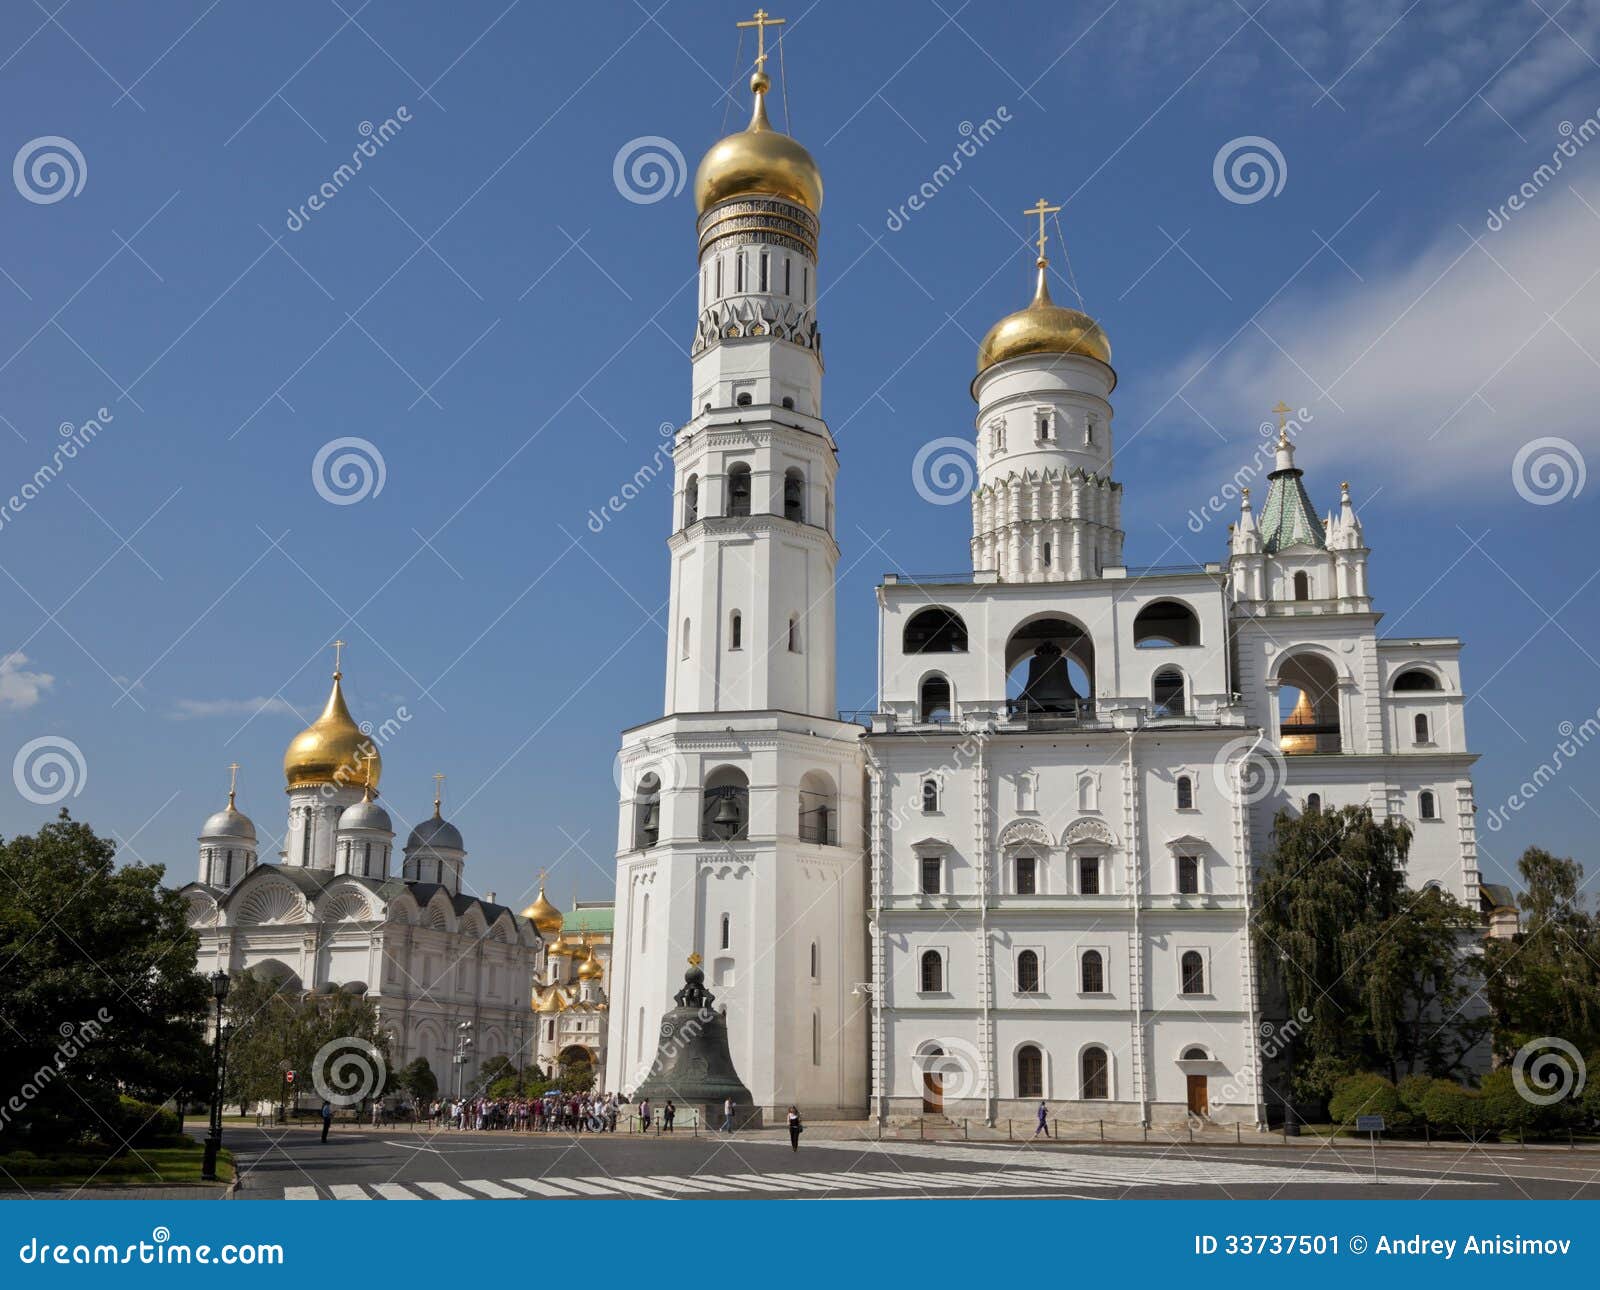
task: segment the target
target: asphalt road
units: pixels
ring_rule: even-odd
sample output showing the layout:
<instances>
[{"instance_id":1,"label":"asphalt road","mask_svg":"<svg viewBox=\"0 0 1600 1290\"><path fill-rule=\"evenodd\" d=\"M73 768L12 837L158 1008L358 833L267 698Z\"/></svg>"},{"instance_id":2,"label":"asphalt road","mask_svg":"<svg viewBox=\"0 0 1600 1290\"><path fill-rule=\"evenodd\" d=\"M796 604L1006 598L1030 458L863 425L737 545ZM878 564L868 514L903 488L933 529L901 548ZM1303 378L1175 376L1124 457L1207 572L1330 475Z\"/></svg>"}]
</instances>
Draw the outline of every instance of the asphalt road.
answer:
<instances>
[{"instance_id":1,"label":"asphalt road","mask_svg":"<svg viewBox=\"0 0 1600 1290\"><path fill-rule=\"evenodd\" d=\"M995 1143L805 1140L798 1153L770 1136L643 1138L632 1136L342 1130L322 1144L316 1129L228 1128L226 1137L242 1173L237 1199L521 1199L728 1198L821 1199L1066 1197L1083 1199L1162 1198L1481 1198L1600 1199L1600 1152L1539 1148L1380 1147L1375 1158L1366 1146L1055 1146Z\"/></svg>"}]
</instances>

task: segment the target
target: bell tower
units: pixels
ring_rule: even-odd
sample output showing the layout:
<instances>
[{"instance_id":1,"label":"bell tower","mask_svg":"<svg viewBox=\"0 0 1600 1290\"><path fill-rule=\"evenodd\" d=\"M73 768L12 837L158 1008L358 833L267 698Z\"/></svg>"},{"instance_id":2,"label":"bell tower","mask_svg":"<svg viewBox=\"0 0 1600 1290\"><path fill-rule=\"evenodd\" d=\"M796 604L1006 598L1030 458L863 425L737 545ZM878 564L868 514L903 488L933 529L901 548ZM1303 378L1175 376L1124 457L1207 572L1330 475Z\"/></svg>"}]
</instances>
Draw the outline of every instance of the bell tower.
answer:
<instances>
[{"instance_id":1,"label":"bell tower","mask_svg":"<svg viewBox=\"0 0 1600 1290\"><path fill-rule=\"evenodd\" d=\"M692 405L674 443L675 484L668 540L670 577L664 717L625 732L621 751L617 891L606 1075L608 1088L631 1093L650 1076L661 1025L690 954L703 956L707 981L727 1008L732 1059L759 1106L858 1112L865 1104L865 1023L851 987L864 978L861 729L836 717L835 580L839 552L834 535L837 450L822 413L822 337L816 321L822 177L808 151L768 119L767 31L784 23L761 10L746 24L757 35L749 125L711 146L696 172L698 308L690 349Z\"/></svg>"}]
</instances>

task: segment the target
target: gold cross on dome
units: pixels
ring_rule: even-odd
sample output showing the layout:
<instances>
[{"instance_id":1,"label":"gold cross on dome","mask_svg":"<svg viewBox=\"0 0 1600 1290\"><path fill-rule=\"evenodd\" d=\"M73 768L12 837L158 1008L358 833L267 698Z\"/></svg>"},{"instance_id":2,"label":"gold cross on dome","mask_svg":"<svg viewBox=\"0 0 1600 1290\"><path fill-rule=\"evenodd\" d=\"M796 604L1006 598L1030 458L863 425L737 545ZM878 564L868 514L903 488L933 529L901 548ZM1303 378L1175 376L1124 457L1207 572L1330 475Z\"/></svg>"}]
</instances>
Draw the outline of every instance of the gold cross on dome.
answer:
<instances>
[{"instance_id":1,"label":"gold cross on dome","mask_svg":"<svg viewBox=\"0 0 1600 1290\"><path fill-rule=\"evenodd\" d=\"M1047 240L1046 225L1046 216L1060 211L1062 207L1048 205L1045 199L1041 197L1034 207L1025 210L1023 215L1036 215L1039 222L1039 229L1037 242L1038 258L1042 265L1045 261L1045 248Z\"/></svg>"},{"instance_id":2,"label":"gold cross on dome","mask_svg":"<svg viewBox=\"0 0 1600 1290\"><path fill-rule=\"evenodd\" d=\"M1284 430L1286 425L1286 418L1294 410L1281 400L1275 407L1270 410L1277 415L1279 424L1280 431Z\"/></svg>"},{"instance_id":3,"label":"gold cross on dome","mask_svg":"<svg viewBox=\"0 0 1600 1290\"><path fill-rule=\"evenodd\" d=\"M765 30L767 26L785 25L787 19L771 17L763 8L758 8L751 20L737 22L735 27L742 28L756 27L758 33L758 52L755 64L757 73L764 72L764 64L768 56L765 51Z\"/></svg>"},{"instance_id":4,"label":"gold cross on dome","mask_svg":"<svg viewBox=\"0 0 1600 1290\"><path fill-rule=\"evenodd\" d=\"M237 772L240 768L240 764L236 762L229 764L228 768L230 772L230 786L228 802L231 809L234 806L237 782Z\"/></svg>"},{"instance_id":5,"label":"gold cross on dome","mask_svg":"<svg viewBox=\"0 0 1600 1290\"><path fill-rule=\"evenodd\" d=\"M688 955L688 963L692 966L699 966L703 960L701 955L697 952Z\"/></svg>"},{"instance_id":6,"label":"gold cross on dome","mask_svg":"<svg viewBox=\"0 0 1600 1290\"><path fill-rule=\"evenodd\" d=\"M335 674L338 675L341 670L341 663L342 649L348 644L341 639L336 639L332 644L335 654Z\"/></svg>"},{"instance_id":7,"label":"gold cross on dome","mask_svg":"<svg viewBox=\"0 0 1600 1290\"><path fill-rule=\"evenodd\" d=\"M436 786L434 806L435 806L435 816L439 814L442 802L442 795L443 787L446 777L443 773L435 773L433 777Z\"/></svg>"}]
</instances>

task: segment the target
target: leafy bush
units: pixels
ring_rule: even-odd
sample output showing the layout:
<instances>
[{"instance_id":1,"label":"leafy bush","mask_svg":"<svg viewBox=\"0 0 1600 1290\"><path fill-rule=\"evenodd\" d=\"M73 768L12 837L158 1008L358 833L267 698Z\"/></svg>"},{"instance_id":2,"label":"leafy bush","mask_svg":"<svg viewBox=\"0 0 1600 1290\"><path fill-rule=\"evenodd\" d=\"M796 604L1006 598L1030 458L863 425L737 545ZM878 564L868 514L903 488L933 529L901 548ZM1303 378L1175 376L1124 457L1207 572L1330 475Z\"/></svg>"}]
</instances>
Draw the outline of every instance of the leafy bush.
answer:
<instances>
[{"instance_id":1,"label":"leafy bush","mask_svg":"<svg viewBox=\"0 0 1600 1290\"><path fill-rule=\"evenodd\" d=\"M1336 1084L1329 1106L1330 1116L1335 1123L1348 1127L1354 1126L1358 1115L1383 1115L1388 1129L1404 1128L1411 1123L1411 1116L1394 1084L1383 1076L1373 1073L1348 1076Z\"/></svg>"},{"instance_id":2,"label":"leafy bush","mask_svg":"<svg viewBox=\"0 0 1600 1290\"><path fill-rule=\"evenodd\" d=\"M1480 1095L1447 1079L1434 1079L1420 1100L1423 1112L1429 1124L1438 1129L1464 1132L1476 1136L1485 1126Z\"/></svg>"},{"instance_id":3,"label":"leafy bush","mask_svg":"<svg viewBox=\"0 0 1600 1290\"><path fill-rule=\"evenodd\" d=\"M1401 1102L1413 1118L1413 1123L1421 1123L1426 1117L1424 1102L1427 1094L1435 1081L1432 1077L1422 1074L1415 1074L1402 1078L1397 1087Z\"/></svg>"},{"instance_id":4,"label":"leafy bush","mask_svg":"<svg viewBox=\"0 0 1600 1290\"><path fill-rule=\"evenodd\" d=\"M119 1147L121 1140L135 1146L144 1145L170 1144L182 1140L181 1124L176 1112L122 1095L119 1099L117 1115L114 1121L120 1140L109 1144Z\"/></svg>"}]
</instances>

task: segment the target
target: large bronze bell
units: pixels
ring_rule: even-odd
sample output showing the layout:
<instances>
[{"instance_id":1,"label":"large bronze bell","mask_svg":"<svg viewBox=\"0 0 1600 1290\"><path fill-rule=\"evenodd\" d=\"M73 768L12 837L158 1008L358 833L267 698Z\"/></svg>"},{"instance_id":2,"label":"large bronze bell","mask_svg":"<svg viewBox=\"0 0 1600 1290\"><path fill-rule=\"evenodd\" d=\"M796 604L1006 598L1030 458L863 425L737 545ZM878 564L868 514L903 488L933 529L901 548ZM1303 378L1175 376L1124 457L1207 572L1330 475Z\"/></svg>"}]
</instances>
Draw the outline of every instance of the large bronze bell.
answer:
<instances>
[{"instance_id":1,"label":"large bronze bell","mask_svg":"<svg viewBox=\"0 0 1600 1290\"><path fill-rule=\"evenodd\" d=\"M1059 647L1052 642L1045 642L1036 649L1029 662L1028 677L1022 692L1019 706L1025 711L1040 713L1074 713L1080 709L1083 698L1076 690L1069 673L1067 657Z\"/></svg>"}]
</instances>

